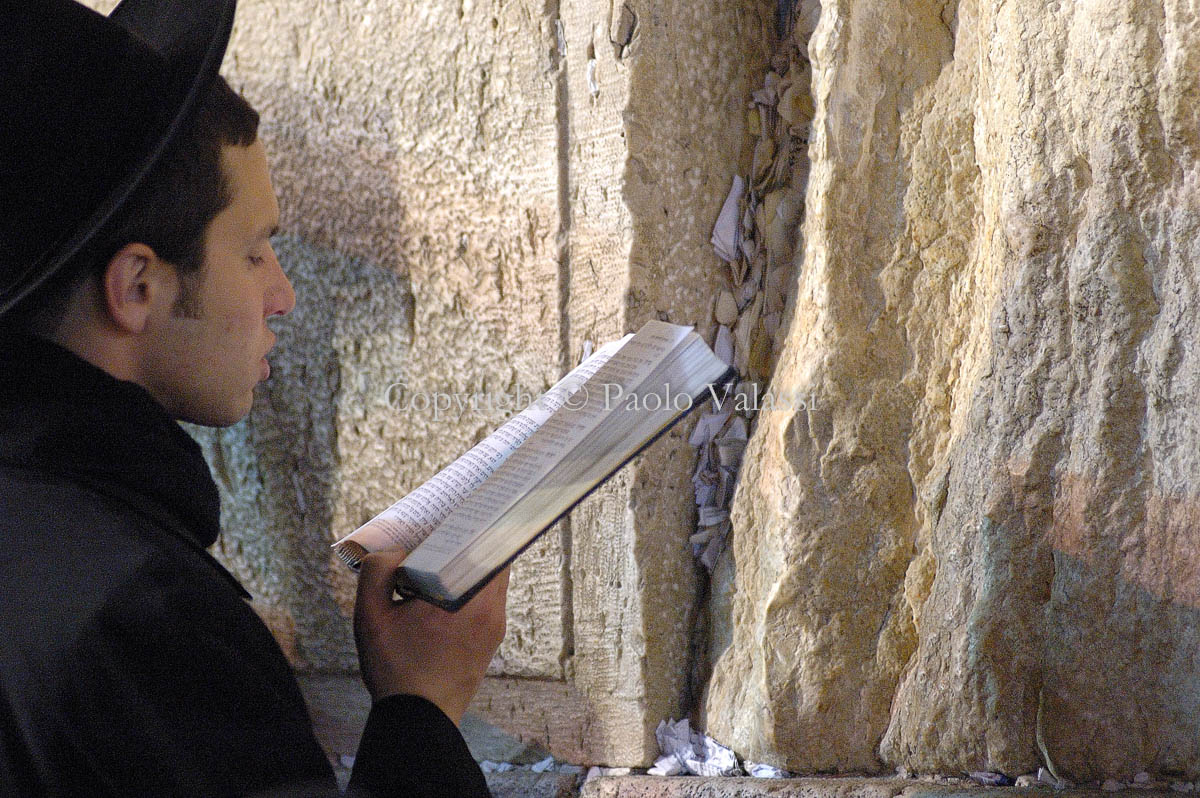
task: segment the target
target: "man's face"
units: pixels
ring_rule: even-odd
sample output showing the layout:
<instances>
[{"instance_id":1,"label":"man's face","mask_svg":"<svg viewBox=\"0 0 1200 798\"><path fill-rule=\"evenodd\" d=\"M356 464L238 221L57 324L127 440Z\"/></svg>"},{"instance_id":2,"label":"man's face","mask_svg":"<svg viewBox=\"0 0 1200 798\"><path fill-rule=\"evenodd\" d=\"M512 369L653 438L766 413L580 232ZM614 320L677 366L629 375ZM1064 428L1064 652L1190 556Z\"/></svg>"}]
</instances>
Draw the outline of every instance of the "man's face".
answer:
<instances>
[{"instance_id":1,"label":"man's face","mask_svg":"<svg viewBox=\"0 0 1200 798\"><path fill-rule=\"evenodd\" d=\"M147 357L149 389L177 419L210 426L228 426L249 413L254 387L270 374L265 356L276 341L266 322L269 317L289 313L295 302L294 292L277 259L269 240L279 223L279 209L270 180L264 147L257 141L249 147L224 147L221 161L231 188L231 203L210 222L205 238L205 260L187 307L195 312L184 316L175 310L162 318L155 344Z\"/></svg>"}]
</instances>

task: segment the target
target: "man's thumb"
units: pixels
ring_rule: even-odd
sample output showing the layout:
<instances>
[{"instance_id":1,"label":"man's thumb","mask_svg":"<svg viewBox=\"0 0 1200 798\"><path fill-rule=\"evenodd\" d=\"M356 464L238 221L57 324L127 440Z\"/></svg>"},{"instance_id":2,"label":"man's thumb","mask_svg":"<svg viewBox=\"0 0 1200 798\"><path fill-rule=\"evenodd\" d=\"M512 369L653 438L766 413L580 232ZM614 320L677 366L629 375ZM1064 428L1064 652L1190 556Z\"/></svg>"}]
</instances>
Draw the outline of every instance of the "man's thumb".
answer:
<instances>
[{"instance_id":1,"label":"man's thumb","mask_svg":"<svg viewBox=\"0 0 1200 798\"><path fill-rule=\"evenodd\" d=\"M360 568L357 594L360 604L364 604L363 599L370 603L376 603L385 599L390 603L394 587L396 571L407 556L407 552L401 550L375 553L364 558Z\"/></svg>"}]
</instances>

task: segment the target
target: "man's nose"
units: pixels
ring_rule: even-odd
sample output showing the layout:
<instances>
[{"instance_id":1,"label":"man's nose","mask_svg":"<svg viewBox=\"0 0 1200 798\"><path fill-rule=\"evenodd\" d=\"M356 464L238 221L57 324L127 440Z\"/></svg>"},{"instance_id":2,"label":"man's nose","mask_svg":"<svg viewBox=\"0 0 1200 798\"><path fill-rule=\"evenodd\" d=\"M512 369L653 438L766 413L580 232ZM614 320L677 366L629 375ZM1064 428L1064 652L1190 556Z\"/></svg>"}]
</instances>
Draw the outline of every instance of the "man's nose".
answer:
<instances>
[{"instance_id":1,"label":"man's nose","mask_svg":"<svg viewBox=\"0 0 1200 798\"><path fill-rule=\"evenodd\" d=\"M272 280L266 299L266 316L285 315L293 309L295 304L295 292L274 251L273 247L269 247L270 251L270 259L273 267Z\"/></svg>"}]
</instances>

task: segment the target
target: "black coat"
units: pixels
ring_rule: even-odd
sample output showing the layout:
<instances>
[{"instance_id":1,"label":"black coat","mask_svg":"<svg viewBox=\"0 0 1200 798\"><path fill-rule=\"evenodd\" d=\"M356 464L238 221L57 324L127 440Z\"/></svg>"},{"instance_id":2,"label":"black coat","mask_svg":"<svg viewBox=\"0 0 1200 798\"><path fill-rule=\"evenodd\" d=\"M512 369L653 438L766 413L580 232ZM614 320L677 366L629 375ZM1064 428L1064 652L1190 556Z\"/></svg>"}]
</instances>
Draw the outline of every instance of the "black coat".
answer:
<instances>
[{"instance_id":1,"label":"black coat","mask_svg":"<svg viewBox=\"0 0 1200 798\"><path fill-rule=\"evenodd\" d=\"M0 795L181 796L336 793L332 771L312 732L309 715L288 663L268 630L246 603L247 593L207 551L219 531L219 498L198 446L141 387L115 379L54 344L5 332L0 343ZM396 696L373 706L356 760L351 790L398 796L487 796L486 784L456 728L433 704L412 696Z\"/></svg>"}]
</instances>

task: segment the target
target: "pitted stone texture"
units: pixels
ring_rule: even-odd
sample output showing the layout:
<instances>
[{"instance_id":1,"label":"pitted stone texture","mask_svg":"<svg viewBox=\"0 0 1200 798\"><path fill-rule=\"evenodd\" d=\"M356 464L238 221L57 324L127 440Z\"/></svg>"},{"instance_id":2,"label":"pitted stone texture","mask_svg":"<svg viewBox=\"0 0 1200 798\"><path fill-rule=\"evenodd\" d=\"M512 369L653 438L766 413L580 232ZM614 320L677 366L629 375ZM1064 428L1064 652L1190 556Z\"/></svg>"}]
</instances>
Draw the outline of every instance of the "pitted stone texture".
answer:
<instances>
[{"instance_id":1,"label":"pitted stone texture","mask_svg":"<svg viewBox=\"0 0 1200 798\"><path fill-rule=\"evenodd\" d=\"M1192 656L1200 639L1200 553L1195 544L1200 443L1196 391L1200 383L1196 314L1200 219L1197 177L1200 24L1188 3L1123 3L1103 8L1002 7L975 12L983 50L979 85L1013 87L981 103L976 130L985 202L981 221L992 233L980 251L994 275L979 350L991 352L962 412L963 436L947 450L946 504L928 542L937 571L916 616L922 643L900 690L884 754L920 766L990 760L1002 765L1038 761L1036 746L1070 779L1127 778L1136 771L1200 775L1200 666ZM962 719L934 742L931 727L950 712ZM957 672L968 676L937 689L935 674Z\"/></svg>"},{"instance_id":2,"label":"pitted stone texture","mask_svg":"<svg viewBox=\"0 0 1200 798\"><path fill-rule=\"evenodd\" d=\"M505 773L487 774L486 778L489 791L494 798L576 798L579 794L579 785L582 779L579 775L554 772L536 773L521 771L511 771Z\"/></svg>"},{"instance_id":3,"label":"pitted stone texture","mask_svg":"<svg viewBox=\"0 0 1200 798\"><path fill-rule=\"evenodd\" d=\"M1200 773L1199 552L1194 543L1200 463L1200 357L1196 354L1200 209L1197 167L1200 28L1187 2L1119 2L1099 7L1022 2L894 3L835 0L825 5L811 45L816 105L803 274L773 393L815 399L807 408L764 413L748 450L734 513L731 583L714 589L731 618L706 705L709 732L747 756L799 770L875 770L900 765L922 772L1031 771L1048 760L1074 781L1128 777L1142 770L1191 778Z\"/></svg>"}]
</instances>

